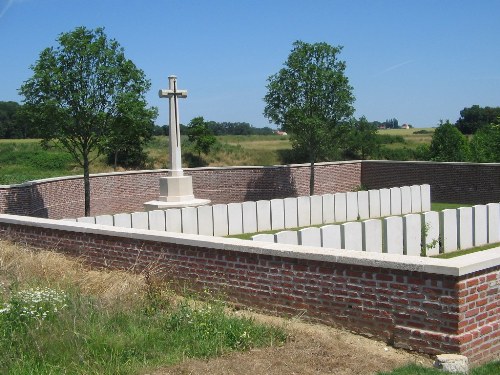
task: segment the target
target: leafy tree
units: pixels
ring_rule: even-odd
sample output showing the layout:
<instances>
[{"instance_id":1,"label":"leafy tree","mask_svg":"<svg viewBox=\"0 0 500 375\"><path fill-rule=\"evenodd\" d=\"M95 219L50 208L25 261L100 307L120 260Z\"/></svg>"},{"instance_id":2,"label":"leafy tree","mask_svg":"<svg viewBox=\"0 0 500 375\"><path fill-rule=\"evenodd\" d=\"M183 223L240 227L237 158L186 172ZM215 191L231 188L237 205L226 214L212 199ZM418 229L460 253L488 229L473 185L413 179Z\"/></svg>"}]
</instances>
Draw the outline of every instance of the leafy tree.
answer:
<instances>
[{"instance_id":1,"label":"leafy tree","mask_svg":"<svg viewBox=\"0 0 500 375\"><path fill-rule=\"evenodd\" d=\"M137 110L136 106L145 106L144 95L151 86L143 71L137 68L131 60L126 59L123 48L113 39L108 39L103 28L91 30L81 26L72 31L60 34L57 40L59 46L46 48L41 52L38 60L31 68L34 74L20 87L20 93L25 97L23 111L40 127L44 145L53 144L68 151L83 168L85 196L85 215L90 215L90 187L89 166L102 152L108 151L113 132L121 121L133 119L135 126L142 126L151 122L155 114L154 110ZM127 104L138 102L131 109Z\"/></svg>"},{"instance_id":2,"label":"leafy tree","mask_svg":"<svg viewBox=\"0 0 500 375\"><path fill-rule=\"evenodd\" d=\"M300 41L296 41L284 67L277 73L268 78L267 93L264 99L266 103L264 114L270 121L276 124L289 134L294 150L299 153L307 152L310 165L310 195L314 194L314 166L317 161L326 160L338 152L341 144L346 138L345 125L351 117L354 111L353 105L354 97L352 93L353 88L349 84L348 79L344 74L346 66L345 62L338 59L342 46L335 47L325 43L319 43L311 44Z\"/></svg>"},{"instance_id":3,"label":"leafy tree","mask_svg":"<svg viewBox=\"0 0 500 375\"><path fill-rule=\"evenodd\" d=\"M481 127L475 134L470 143L471 153L471 160L475 162L484 163L492 162L496 163L500 162L500 125L491 124L491 125Z\"/></svg>"},{"instance_id":4,"label":"leafy tree","mask_svg":"<svg viewBox=\"0 0 500 375\"><path fill-rule=\"evenodd\" d=\"M365 117L361 117L360 119L353 122L349 137L349 151L363 160L365 160L370 156L376 154L381 145L377 133L377 125L373 123L368 122Z\"/></svg>"},{"instance_id":5,"label":"leafy tree","mask_svg":"<svg viewBox=\"0 0 500 375\"><path fill-rule=\"evenodd\" d=\"M192 119L189 124L187 130L188 140L194 144L194 149L198 154L198 156L201 156L201 153L208 154L212 146L218 141L211 131L204 120L204 118L200 116Z\"/></svg>"},{"instance_id":6,"label":"leafy tree","mask_svg":"<svg viewBox=\"0 0 500 375\"><path fill-rule=\"evenodd\" d=\"M11 101L7 102L0 101L0 138L12 139L15 138L31 138L37 136L33 130L29 125L29 121L25 121L20 115L22 106L19 103Z\"/></svg>"},{"instance_id":7,"label":"leafy tree","mask_svg":"<svg viewBox=\"0 0 500 375\"><path fill-rule=\"evenodd\" d=\"M474 134L478 130L483 127L492 124L500 124L500 107L487 107L483 108L478 105L474 105L469 108L464 108L460 113L460 117L456 124L457 128L464 134Z\"/></svg>"},{"instance_id":8,"label":"leafy tree","mask_svg":"<svg viewBox=\"0 0 500 375\"><path fill-rule=\"evenodd\" d=\"M144 99L136 98L134 94L125 93L118 105L118 114L112 123L106 146L108 163L114 165L114 170L119 165L126 167L144 167L146 162L147 156L143 148L152 138L154 133L154 124L152 119L157 117L157 112L156 108L148 108Z\"/></svg>"},{"instance_id":9,"label":"leafy tree","mask_svg":"<svg viewBox=\"0 0 500 375\"><path fill-rule=\"evenodd\" d=\"M434 161L443 161L456 162L467 161L469 158L470 152L467 140L463 134L452 124L448 121L444 122L441 122L439 126L435 131L432 138L430 148L430 159Z\"/></svg>"},{"instance_id":10,"label":"leafy tree","mask_svg":"<svg viewBox=\"0 0 500 375\"><path fill-rule=\"evenodd\" d=\"M383 124L387 127L385 128L397 129L399 128L399 124L397 119L395 118L391 119L386 120Z\"/></svg>"}]
</instances>

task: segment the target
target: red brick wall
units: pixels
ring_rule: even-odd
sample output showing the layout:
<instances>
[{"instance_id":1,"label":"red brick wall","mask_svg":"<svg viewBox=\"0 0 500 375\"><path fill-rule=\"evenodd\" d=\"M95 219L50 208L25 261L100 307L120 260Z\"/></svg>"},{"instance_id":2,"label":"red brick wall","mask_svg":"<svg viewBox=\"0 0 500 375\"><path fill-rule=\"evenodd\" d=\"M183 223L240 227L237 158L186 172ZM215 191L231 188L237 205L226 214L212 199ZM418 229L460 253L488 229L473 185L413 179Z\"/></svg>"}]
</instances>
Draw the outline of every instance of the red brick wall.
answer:
<instances>
[{"instance_id":1,"label":"red brick wall","mask_svg":"<svg viewBox=\"0 0 500 375\"><path fill-rule=\"evenodd\" d=\"M427 183L431 185L432 201L437 202L448 202L482 204L493 202L500 202L500 164L444 163L425 162L355 161L353 162L321 163L316 165L316 176L315 193L320 194L350 191L355 189L362 184L371 189ZM193 185L196 197L211 199L213 203L225 203L305 195L309 195L309 165L293 165L289 166L209 168L186 169L184 174L193 176ZM0 187L0 213L7 213L52 218L75 217L84 216L82 177L76 177L38 181L13 187ZM157 199L159 194L159 178L166 175L166 170L94 175L91 178L91 215L138 211L142 210L144 202Z\"/></svg>"},{"instance_id":2,"label":"red brick wall","mask_svg":"<svg viewBox=\"0 0 500 375\"><path fill-rule=\"evenodd\" d=\"M186 169L184 174L193 176L193 186L196 197L211 199L213 203L225 203L264 199L280 198L309 194L309 165L295 165L293 166L210 168ZM84 215L83 181L80 176L38 181L12 187L0 187L0 213L4 213L60 219L66 217L78 217ZM142 211L144 202L159 199L159 178L166 176L166 170L91 175L91 215L109 214L123 212ZM360 162L324 163L317 166L316 193L349 191L360 185L361 167Z\"/></svg>"},{"instance_id":3,"label":"red brick wall","mask_svg":"<svg viewBox=\"0 0 500 375\"><path fill-rule=\"evenodd\" d=\"M364 185L371 189L418 184L431 184L432 202L483 204L495 202L500 202L500 164L449 163L427 162L370 161L362 161L361 179Z\"/></svg>"},{"instance_id":4,"label":"red brick wall","mask_svg":"<svg viewBox=\"0 0 500 375\"><path fill-rule=\"evenodd\" d=\"M500 267L496 266L465 276L451 276L415 271L347 264L340 261L322 261L276 255L267 255L242 251L212 246L206 239L198 245L184 245L175 239L159 241L131 238L136 236L116 232L112 234L93 233L86 228L85 233L64 229L49 229L30 225L10 224L0 221L0 237L20 240L41 247L63 251L82 257L91 265L139 271L152 263L167 276L194 289L203 288L221 291L231 300L238 304L289 315L305 314L309 319L346 328L364 334L369 334L398 346L431 354L442 353L459 353L469 356L473 364L495 359L500 355Z\"/></svg>"}]
</instances>

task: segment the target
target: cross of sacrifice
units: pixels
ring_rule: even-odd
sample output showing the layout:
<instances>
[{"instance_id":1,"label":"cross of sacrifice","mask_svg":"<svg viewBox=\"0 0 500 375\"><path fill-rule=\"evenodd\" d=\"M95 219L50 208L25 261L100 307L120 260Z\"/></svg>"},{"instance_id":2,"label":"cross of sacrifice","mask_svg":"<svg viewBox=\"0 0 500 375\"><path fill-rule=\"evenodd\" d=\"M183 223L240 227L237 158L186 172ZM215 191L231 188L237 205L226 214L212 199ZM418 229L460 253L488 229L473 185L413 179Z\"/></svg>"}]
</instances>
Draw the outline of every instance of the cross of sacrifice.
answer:
<instances>
[{"instance_id":1,"label":"cross of sacrifice","mask_svg":"<svg viewBox=\"0 0 500 375\"><path fill-rule=\"evenodd\" d=\"M169 143L171 176L182 176L183 174L181 158L181 149L179 119L177 98L187 98L187 90L177 90L177 78L174 74L168 77L169 81L169 89L165 90L166 89L159 90L159 98L169 98Z\"/></svg>"}]
</instances>

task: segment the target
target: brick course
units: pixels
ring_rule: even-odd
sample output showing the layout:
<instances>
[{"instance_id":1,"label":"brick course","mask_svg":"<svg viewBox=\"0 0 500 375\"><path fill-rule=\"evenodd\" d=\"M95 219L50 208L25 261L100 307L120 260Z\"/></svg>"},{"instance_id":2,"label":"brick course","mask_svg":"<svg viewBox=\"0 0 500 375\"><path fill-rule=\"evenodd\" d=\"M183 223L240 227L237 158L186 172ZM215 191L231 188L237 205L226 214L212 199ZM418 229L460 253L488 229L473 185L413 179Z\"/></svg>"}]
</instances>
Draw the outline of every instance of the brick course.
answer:
<instances>
[{"instance_id":1,"label":"brick course","mask_svg":"<svg viewBox=\"0 0 500 375\"><path fill-rule=\"evenodd\" d=\"M246 242L241 246L215 246L216 238L193 240L189 246L176 238L194 237L162 235L160 241L158 234L136 236L140 231L126 233L110 229L104 235L83 224L76 230L59 225L59 229L27 224L13 224L0 220L0 236L44 248L55 249L80 257L93 266L139 271L152 264L167 277L195 289L205 288L222 292L232 301L238 304L286 315L303 315L312 320L349 329L362 334L372 335L396 346L432 354L445 353L458 353L468 356L474 364L498 358L500 351L500 266L496 265L467 275L457 276L393 268L386 266L372 266L344 263L340 261L322 261L284 255L277 251L270 254L245 251L250 246Z\"/></svg>"}]
</instances>

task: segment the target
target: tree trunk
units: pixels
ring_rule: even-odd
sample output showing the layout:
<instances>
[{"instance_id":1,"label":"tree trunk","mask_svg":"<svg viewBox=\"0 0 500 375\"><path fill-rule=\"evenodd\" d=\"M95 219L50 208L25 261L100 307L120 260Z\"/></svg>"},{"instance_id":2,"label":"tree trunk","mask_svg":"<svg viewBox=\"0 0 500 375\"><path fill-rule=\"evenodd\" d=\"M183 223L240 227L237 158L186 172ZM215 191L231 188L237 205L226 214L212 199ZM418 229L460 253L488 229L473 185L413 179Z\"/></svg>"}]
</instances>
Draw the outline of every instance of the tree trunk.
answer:
<instances>
[{"instance_id":1,"label":"tree trunk","mask_svg":"<svg viewBox=\"0 0 500 375\"><path fill-rule=\"evenodd\" d=\"M315 176L315 159L314 155L311 155L310 158L310 182L309 187L310 189L309 194L310 196L314 195Z\"/></svg>"},{"instance_id":2,"label":"tree trunk","mask_svg":"<svg viewBox=\"0 0 500 375\"><path fill-rule=\"evenodd\" d=\"M89 165L88 154L84 153L83 158L84 180L84 198L85 212L85 216L90 216L90 182L89 169Z\"/></svg>"},{"instance_id":3,"label":"tree trunk","mask_svg":"<svg viewBox=\"0 0 500 375\"><path fill-rule=\"evenodd\" d=\"M114 171L118 170L117 169L118 152L118 151L117 149L114 154Z\"/></svg>"}]
</instances>

